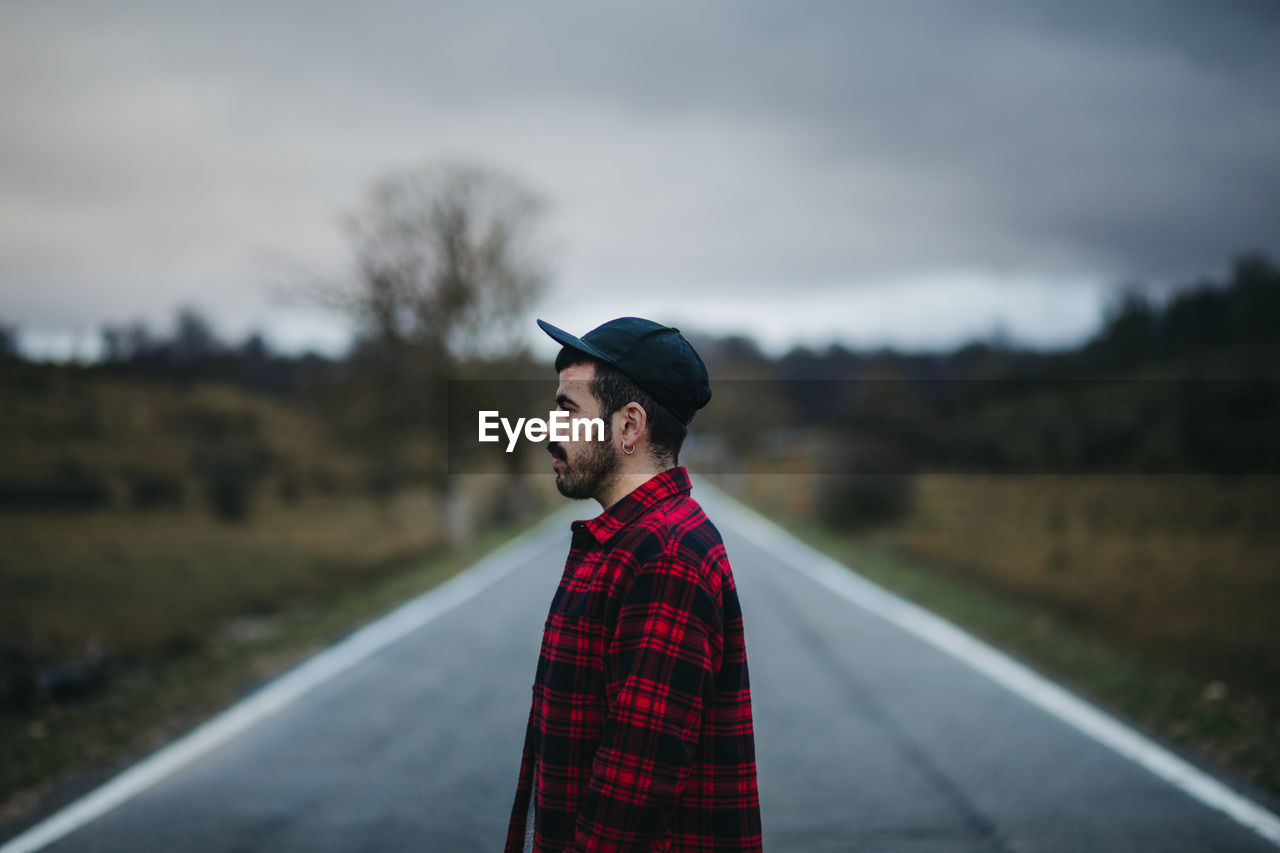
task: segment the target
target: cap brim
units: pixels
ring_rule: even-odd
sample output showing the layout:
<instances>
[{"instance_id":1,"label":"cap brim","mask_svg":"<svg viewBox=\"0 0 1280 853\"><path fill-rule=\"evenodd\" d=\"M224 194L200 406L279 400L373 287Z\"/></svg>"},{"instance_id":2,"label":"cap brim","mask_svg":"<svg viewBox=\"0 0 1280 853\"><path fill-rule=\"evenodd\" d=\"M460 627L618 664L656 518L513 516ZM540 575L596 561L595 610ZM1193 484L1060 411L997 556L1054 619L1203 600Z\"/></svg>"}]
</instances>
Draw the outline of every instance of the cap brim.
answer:
<instances>
[{"instance_id":1,"label":"cap brim","mask_svg":"<svg viewBox=\"0 0 1280 853\"><path fill-rule=\"evenodd\" d=\"M561 344L584 352L607 363L613 364L614 360L590 344L575 336L559 328L540 319L535 320L540 328L551 338Z\"/></svg>"}]
</instances>

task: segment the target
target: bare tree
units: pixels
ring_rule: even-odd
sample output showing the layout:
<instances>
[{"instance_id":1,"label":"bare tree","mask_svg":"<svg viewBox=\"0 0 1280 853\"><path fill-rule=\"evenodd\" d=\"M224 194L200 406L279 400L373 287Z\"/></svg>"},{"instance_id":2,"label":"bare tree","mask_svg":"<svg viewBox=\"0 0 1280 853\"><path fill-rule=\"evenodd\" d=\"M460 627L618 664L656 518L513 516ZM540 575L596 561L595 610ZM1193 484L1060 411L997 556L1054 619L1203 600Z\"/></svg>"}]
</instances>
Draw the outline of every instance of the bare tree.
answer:
<instances>
[{"instance_id":1,"label":"bare tree","mask_svg":"<svg viewBox=\"0 0 1280 853\"><path fill-rule=\"evenodd\" d=\"M361 207L347 217L346 224L354 253L355 276L338 286L325 286L326 300L355 321L359 337L352 361L359 375L349 399L350 410L361 417L360 432L370 439L372 484L383 495L396 488L405 471L403 449L406 436L429 437L443 450L447 441L446 381L477 360L512 359L526 350L520 325L549 279L539 231L546 203L509 173L472 163L446 162L388 174L373 184ZM435 480L440 493L452 504L458 495L442 461Z\"/></svg>"},{"instance_id":2,"label":"bare tree","mask_svg":"<svg viewBox=\"0 0 1280 853\"><path fill-rule=\"evenodd\" d=\"M545 208L543 200L513 177L493 168L465 163L449 162L387 175L373 184L363 207L346 220L357 262L357 287L345 293L345 308L355 317L366 340L397 348L405 346L445 367L470 358L511 356L521 348L517 325L548 282L545 264L536 234Z\"/></svg>"}]
</instances>

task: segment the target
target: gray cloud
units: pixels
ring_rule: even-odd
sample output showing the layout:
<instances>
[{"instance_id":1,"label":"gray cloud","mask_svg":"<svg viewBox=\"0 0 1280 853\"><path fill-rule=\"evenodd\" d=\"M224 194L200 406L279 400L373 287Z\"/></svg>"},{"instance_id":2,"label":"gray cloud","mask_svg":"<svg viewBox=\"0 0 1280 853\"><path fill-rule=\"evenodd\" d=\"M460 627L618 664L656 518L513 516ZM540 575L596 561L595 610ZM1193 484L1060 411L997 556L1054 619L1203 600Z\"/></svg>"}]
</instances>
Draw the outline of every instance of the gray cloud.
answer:
<instances>
[{"instance_id":1,"label":"gray cloud","mask_svg":"<svg viewBox=\"0 0 1280 853\"><path fill-rule=\"evenodd\" d=\"M169 312L179 302L202 304L229 326L246 327L272 314L258 252L269 246L333 272L345 258L335 219L380 171L437 156L464 153L508 166L551 195L563 257L558 299L606 307L642 296L655 306L700 289L707 310L786 291L814 296L861 287L868 295L946 277L1069 287L1134 279L1170 283L1218 270L1240 249L1277 250L1280 231L1280 64L1273 59L1280 17L1267 2L1057 2L680 3L592 4L562 0L501 7L385 0L356 7L341 3L10 3L0 13L0 89L7 113L0 142L0 315L48 328ZM786 319L762 306L756 326ZM903 322L885 302L885 323Z\"/></svg>"}]
</instances>

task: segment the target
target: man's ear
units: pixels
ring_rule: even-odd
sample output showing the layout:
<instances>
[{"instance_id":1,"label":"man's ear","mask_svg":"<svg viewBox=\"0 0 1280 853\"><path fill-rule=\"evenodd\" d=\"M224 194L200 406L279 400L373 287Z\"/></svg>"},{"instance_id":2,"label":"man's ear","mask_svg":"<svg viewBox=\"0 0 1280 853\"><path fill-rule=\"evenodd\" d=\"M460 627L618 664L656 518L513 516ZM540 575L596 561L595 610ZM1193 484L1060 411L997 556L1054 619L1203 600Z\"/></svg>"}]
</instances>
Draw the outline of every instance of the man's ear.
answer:
<instances>
[{"instance_id":1,"label":"man's ear","mask_svg":"<svg viewBox=\"0 0 1280 853\"><path fill-rule=\"evenodd\" d=\"M618 411L623 417L621 433L623 445L634 447L647 432L647 414L643 407L635 402L629 402Z\"/></svg>"}]
</instances>

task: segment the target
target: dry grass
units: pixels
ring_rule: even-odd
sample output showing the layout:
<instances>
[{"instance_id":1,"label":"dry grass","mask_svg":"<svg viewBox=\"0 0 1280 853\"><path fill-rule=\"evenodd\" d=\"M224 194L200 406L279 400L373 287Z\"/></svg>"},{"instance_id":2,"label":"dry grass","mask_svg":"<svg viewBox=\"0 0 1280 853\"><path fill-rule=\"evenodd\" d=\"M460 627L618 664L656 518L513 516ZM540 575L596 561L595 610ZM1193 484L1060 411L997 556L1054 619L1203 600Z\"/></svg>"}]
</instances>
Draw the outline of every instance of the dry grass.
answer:
<instances>
[{"instance_id":1,"label":"dry grass","mask_svg":"<svg viewBox=\"0 0 1280 853\"><path fill-rule=\"evenodd\" d=\"M7 544L0 556L0 644L32 650L43 658L80 655L91 642L113 657L150 659L160 653L195 649L232 617L273 612L290 605L321 601L345 589L357 587L411 557L425 554L443 542L439 515L429 494L406 491L384 505L360 497L316 498L295 506L263 506L241 524L224 524L202 510L137 513L109 510L86 513L19 513L0 515L0 538Z\"/></svg>"},{"instance_id":2,"label":"dry grass","mask_svg":"<svg viewBox=\"0 0 1280 853\"><path fill-rule=\"evenodd\" d=\"M855 534L818 525L814 511L820 479L778 465L768 475L725 478L723 484L868 577L950 619L1155 734L1274 793L1280 793L1280 529L1270 518L1280 503L1280 477L1224 478L1205 476L1012 476L930 475L917 477L913 514L893 526Z\"/></svg>"},{"instance_id":3,"label":"dry grass","mask_svg":"<svg viewBox=\"0 0 1280 853\"><path fill-rule=\"evenodd\" d=\"M213 383L182 385L149 380L90 375L52 368L32 371L25 384L0 374L0 388L7 399L0 411L0 436L5 440L0 452L8 476L41 476L66 459L73 459L111 480L129 466L187 476L193 454L215 442L257 447L269 452L276 464L296 470L303 476L320 476L347 490L363 475L361 458L345 449L337 441L323 418L287 400Z\"/></svg>"},{"instance_id":4,"label":"dry grass","mask_svg":"<svg viewBox=\"0 0 1280 853\"><path fill-rule=\"evenodd\" d=\"M547 505L546 487L530 490L529 517L500 526L488 525L465 546L446 548L438 502L422 490L405 492L386 504L355 497L313 499L296 506L263 506L244 524L226 526L202 511L142 514L114 511L74 514L21 514L0 516L0 534L9 546L0 556L0 638L39 646L33 651L83 656L90 638L107 652L114 676L108 688L76 700L40 701L28 707L0 709L0 838L48 810L84 783L59 781L101 777L173 738L259 683L388 609L441 582L511 536ZM482 508L504 484L499 478L468 478L461 485L472 506Z\"/></svg>"},{"instance_id":5,"label":"dry grass","mask_svg":"<svg viewBox=\"0 0 1280 853\"><path fill-rule=\"evenodd\" d=\"M373 451L356 447L332 425L339 413L320 413L296 401L214 384L192 385L108 376L72 369L28 365L0 374L0 484L9 488L0 519L0 826L47 809L58 780L109 769L163 742L234 699L252 684L457 571L547 504L547 476L516 490L502 477L463 477L454 482L466 499L448 507L425 486L405 487L385 500L371 496ZM212 462L221 455L242 463L236 485L245 487L244 518L231 522L217 516ZM406 435L395 467L405 483L425 484L441 460L424 436ZM93 486L93 501L40 499L68 467ZM464 547L447 547L446 524L458 534L467 515L477 537ZM160 500L139 501L141 475L160 483Z\"/></svg>"},{"instance_id":6,"label":"dry grass","mask_svg":"<svg viewBox=\"0 0 1280 853\"><path fill-rule=\"evenodd\" d=\"M1205 476L928 476L919 478L915 514L891 533L893 541L908 553L982 581L986 585L1047 606L1059 615L1146 656L1211 681L1257 693L1280 708L1280 529L1272 518L1280 502L1280 477L1224 478Z\"/></svg>"}]
</instances>

